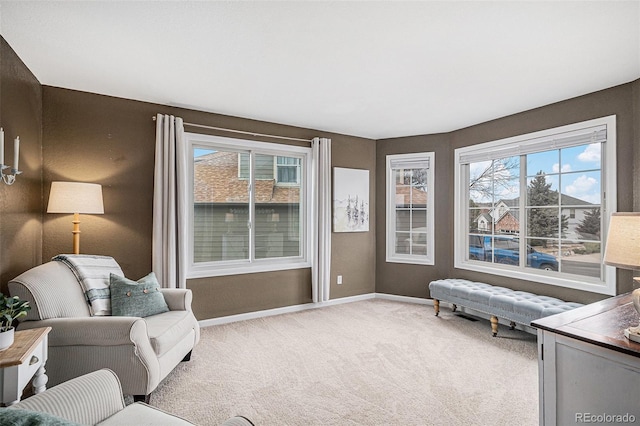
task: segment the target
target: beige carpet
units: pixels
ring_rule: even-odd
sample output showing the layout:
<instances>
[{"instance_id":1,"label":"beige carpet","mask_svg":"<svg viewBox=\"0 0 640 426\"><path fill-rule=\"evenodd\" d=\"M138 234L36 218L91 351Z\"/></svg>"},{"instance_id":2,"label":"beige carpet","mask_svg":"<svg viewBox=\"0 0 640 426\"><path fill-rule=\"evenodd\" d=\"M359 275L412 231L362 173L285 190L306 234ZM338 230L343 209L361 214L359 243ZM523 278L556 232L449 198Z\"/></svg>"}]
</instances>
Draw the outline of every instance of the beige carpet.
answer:
<instances>
[{"instance_id":1,"label":"beige carpet","mask_svg":"<svg viewBox=\"0 0 640 426\"><path fill-rule=\"evenodd\" d=\"M206 328L190 362L180 364L152 395L151 404L181 416L199 425L216 425L232 415L245 415L257 425L521 425L538 425L538 396L536 339L534 335L501 327L498 338L492 338L488 320L472 322L443 309L439 317L435 317L432 306L419 305L375 299L365 301Z\"/></svg>"}]
</instances>

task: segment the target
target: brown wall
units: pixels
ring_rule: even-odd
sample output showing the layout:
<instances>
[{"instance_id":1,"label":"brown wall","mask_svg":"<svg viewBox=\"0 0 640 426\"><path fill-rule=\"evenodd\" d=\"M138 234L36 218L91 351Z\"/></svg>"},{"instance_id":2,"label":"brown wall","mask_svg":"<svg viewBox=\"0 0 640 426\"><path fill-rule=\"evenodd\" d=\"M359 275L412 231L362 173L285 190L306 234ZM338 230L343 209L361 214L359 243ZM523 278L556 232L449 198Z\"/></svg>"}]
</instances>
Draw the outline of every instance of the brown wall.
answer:
<instances>
[{"instance_id":1,"label":"brown wall","mask_svg":"<svg viewBox=\"0 0 640 426\"><path fill-rule=\"evenodd\" d=\"M331 299L375 292L376 262L376 202L375 179L377 169L376 164L376 146L374 141L362 139L348 138L349 143L338 143L332 142L332 166L339 167L369 170L369 190L370 216L368 232L339 233L332 233L331 287L330 292ZM343 284L337 286L337 275L343 275Z\"/></svg>"},{"instance_id":2,"label":"brown wall","mask_svg":"<svg viewBox=\"0 0 640 426\"><path fill-rule=\"evenodd\" d=\"M42 91L39 82L2 37L0 37L0 125L5 131L5 163L13 163L13 141L17 135L21 138L19 167L23 172L11 187L0 182L0 291L6 291L6 283L20 273L41 263L42 255L42 155L41 151L42 135Z\"/></svg>"},{"instance_id":3,"label":"brown wall","mask_svg":"<svg viewBox=\"0 0 640 426\"><path fill-rule=\"evenodd\" d=\"M71 215L44 214L52 180L67 180L97 182L103 185L106 214L82 216L81 252L113 255L128 277L139 278L151 270L151 226L155 124L150 118L159 112L182 116L187 122L302 138L325 136L333 139L333 166L370 170L370 202L372 207L369 233L332 233L331 299L374 292L427 298L427 282L452 275L583 302L598 300L605 296L454 269L453 264L453 152L456 148L613 114L618 116L618 211L640 211L640 172L640 112L640 80L631 83L445 134L429 135L375 141L305 129L51 87L43 87L0 36L0 123L9 142L18 134L21 138L21 168L24 172L12 187L0 183L0 279L3 287L10 278L58 254L71 252ZM390 154L426 151L436 151L436 263L433 267L385 263L385 155ZM189 280L188 285L194 292L194 310L199 319L203 319L311 302L310 269ZM631 289L631 272L619 271L618 294ZM12 158L12 143L6 145L6 158ZM343 275L344 285L336 285L336 275Z\"/></svg>"},{"instance_id":4,"label":"brown wall","mask_svg":"<svg viewBox=\"0 0 640 426\"><path fill-rule=\"evenodd\" d=\"M439 184L443 182L448 182L453 179L453 170L450 164L451 157L449 135L445 134L436 134L377 141L377 160L376 193L377 227L379 231L376 240L377 258L376 292L413 297L426 297L426 284L433 280L447 276L452 264L452 236L442 224L448 223L452 214L453 196L450 186ZM430 266L394 263L386 263L386 156L392 154L422 152L435 152L435 218L435 265Z\"/></svg>"},{"instance_id":5,"label":"brown wall","mask_svg":"<svg viewBox=\"0 0 640 426\"><path fill-rule=\"evenodd\" d=\"M454 182L453 161L454 149L615 114L617 118L617 161L618 211L632 211L639 203L637 197L634 204L632 176L638 177L638 134L638 113L634 114L634 107L640 107L638 96L638 81L576 98L458 130L436 138L432 136L381 140L377 142L378 170L384 170L384 158L387 154L394 153L435 150L436 154L436 266L421 266L384 263L385 235L381 230L377 243L378 260L376 290L380 292L428 297L427 283L432 279L451 277L464 278L584 303L600 300L607 296L602 295L459 269L453 267L453 195ZM384 198L385 194L384 177L381 172L377 180L377 208L379 229L384 230L385 218ZM631 272L619 270L618 275L618 294L632 290ZM634 175L634 157L636 171Z\"/></svg>"},{"instance_id":6,"label":"brown wall","mask_svg":"<svg viewBox=\"0 0 640 426\"><path fill-rule=\"evenodd\" d=\"M136 279L151 271L152 206L155 123L152 119L158 112L178 115L187 122L268 134L310 139L316 136L326 136L332 139L334 165L369 169L375 175L375 144L370 140L172 107L44 86L44 135L43 145L44 167L44 201L46 206L51 182L57 180L85 181L103 184L105 215L82 215L81 252L110 255L119 262L127 276ZM309 269L296 270L188 280L187 286L194 292L194 311L199 320L311 302L311 278ZM374 291L375 273L374 227L370 232L350 238L334 235L333 247L334 271L339 269L345 276L345 285L332 288L332 298ZM71 252L71 215L44 214L43 257L48 259L57 254ZM373 183L370 197L375 200Z\"/></svg>"}]
</instances>

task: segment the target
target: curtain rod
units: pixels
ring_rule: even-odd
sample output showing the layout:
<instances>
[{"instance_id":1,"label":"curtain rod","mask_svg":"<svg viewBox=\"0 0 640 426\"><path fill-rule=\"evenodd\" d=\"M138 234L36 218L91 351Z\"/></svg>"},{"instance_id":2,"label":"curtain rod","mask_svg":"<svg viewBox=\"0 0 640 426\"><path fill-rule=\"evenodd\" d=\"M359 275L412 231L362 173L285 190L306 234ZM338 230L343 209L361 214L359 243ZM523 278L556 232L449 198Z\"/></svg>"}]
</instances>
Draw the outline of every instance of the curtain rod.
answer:
<instances>
[{"instance_id":1,"label":"curtain rod","mask_svg":"<svg viewBox=\"0 0 640 426\"><path fill-rule=\"evenodd\" d=\"M285 140L298 141L303 142L307 142L311 143L313 141L310 139L306 139L274 135L258 133L251 132L219 127L183 122L184 126L188 126L202 128L242 134L258 137L264 137L275 138ZM156 116L152 116L153 121L156 121Z\"/></svg>"}]
</instances>

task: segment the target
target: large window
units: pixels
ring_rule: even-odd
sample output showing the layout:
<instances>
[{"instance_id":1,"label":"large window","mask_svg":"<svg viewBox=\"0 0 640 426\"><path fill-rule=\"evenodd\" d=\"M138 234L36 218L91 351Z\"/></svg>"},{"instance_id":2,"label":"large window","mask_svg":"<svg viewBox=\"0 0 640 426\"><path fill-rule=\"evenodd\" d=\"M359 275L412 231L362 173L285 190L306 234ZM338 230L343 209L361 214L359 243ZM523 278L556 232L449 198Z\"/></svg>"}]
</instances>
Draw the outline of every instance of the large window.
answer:
<instances>
[{"instance_id":1,"label":"large window","mask_svg":"<svg viewBox=\"0 0 640 426\"><path fill-rule=\"evenodd\" d=\"M310 215L312 210L309 186L310 182L311 149L279 144L272 144L187 133L189 198L190 212L187 227L189 234L189 259L188 278L306 267L310 267Z\"/></svg>"},{"instance_id":2,"label":"large window","mask_svg":"<svg viewBox=\"0 0 640 426\"><path fill-rule=\"evenodd\" d=\"M455 262L456 267L607 294L615 294L615 269L602 264L602 257L609 215L616 207L615 160L615 116L604 118L497 141L456 149Z\"/></svg>"},{"instance_id":3,"label":"large window","mask_svg":"<svg viewBox=\"0 0 640 426\"><path fill-rule=\"evenodd\" d=\"M434 265L433 214L434 161L435 155L432 151L427 153L388 155L386 171L387 187L387 241L386 258L388 262L426 264Z\"/></svg>"}]
</instances>

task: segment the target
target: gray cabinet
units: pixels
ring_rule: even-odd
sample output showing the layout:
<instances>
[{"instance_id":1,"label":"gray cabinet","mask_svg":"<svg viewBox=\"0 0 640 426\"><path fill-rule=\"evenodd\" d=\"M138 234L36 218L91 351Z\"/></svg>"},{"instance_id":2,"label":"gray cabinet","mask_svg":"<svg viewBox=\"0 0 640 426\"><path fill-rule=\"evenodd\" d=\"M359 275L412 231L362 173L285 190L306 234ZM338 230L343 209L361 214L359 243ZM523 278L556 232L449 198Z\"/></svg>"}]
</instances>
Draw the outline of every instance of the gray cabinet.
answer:
<instances>
[{"instance_id":1,"label":"gray cabinet","mask_svg":"<svg viewBox=\"0 0 640 426\"><path fill-rule=\"evenodd\" d=\"M627 293L568 312L537 320L532 323L538 330L540 424L547 426L581 424L640 424L640 344L628 341L623 334L625 327L638 324L638 316Z\"/></svg>"}]
</instances>

